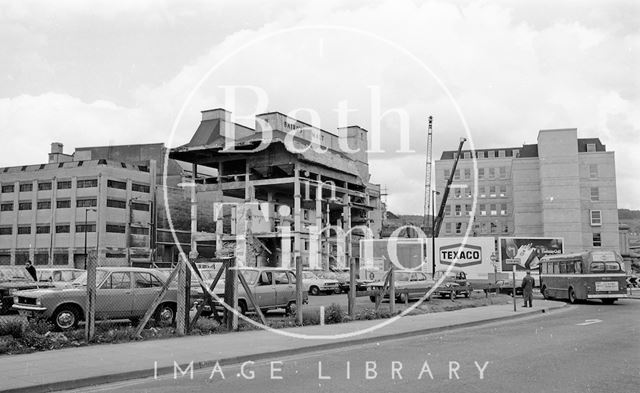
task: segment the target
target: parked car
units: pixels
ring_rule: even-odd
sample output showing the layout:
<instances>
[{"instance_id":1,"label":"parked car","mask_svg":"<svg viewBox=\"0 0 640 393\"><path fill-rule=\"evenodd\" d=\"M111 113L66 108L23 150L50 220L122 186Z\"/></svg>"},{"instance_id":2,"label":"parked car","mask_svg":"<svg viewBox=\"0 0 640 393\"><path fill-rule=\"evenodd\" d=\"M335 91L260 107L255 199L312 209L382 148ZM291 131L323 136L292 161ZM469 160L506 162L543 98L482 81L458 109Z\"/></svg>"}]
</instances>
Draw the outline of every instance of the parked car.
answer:
<instances>
[{"instance_id":1,"label":"parked car","mask_svg":"<svg viewBox=\"0 0 640 393\"><path fill-rule=\"evenodd\" d=\"M286 313L290 314L295 310L296 304L296 276L294 272L288 269L280 268L268 268L264 267L256 268L245 268L237 268L245 279L258 306L263 313L273 309L284 308ZM248 298L246 291L242 285L238 282L238 311L243 314L255 310ZM220 298L224 298L225 281L221 279L214 289L214 293ZM214 302L209 307L220 309L223 306ZM305 303L309 300L306 290L303 293L303 302Z\"/></svg>"},{"instance_id":2,"label":"parked car","mask_svg":"<svg viewBox=\"0 0 640 393\"><path fill-rule=\"evenodd\" d=\"M23 266L4 266L0 268L0 297L1 301L0 308L0 315L15 313L16 311L12 309L13 301L13 294L17 291L42 287L50 287L53 285L49 283L41 283L34 281L30 274L26 270Z\"/></svg>"},{"instance_id":3,"label":"parked car","mask_svg":"<svg viewBox=\"0 0 640 393\"><path fill-rule=\"evenodd\" d=\"M309 295L319 295L322 291L322 293L329 294L333 293L339 289L339 282L335 279L330 279L318 277L317 275L310 271L303 271L303 283L308 289Z\"/></svg>"},{"instance_id":4,"label":"parked car","mask_svg":"<svg viewBox=\"0 0 640 393\"><path fill-rule=\"evenodd\" d=\"M96 298L95 311L96 319L129 319L134 321L143 317L164 285L163 275L158 271L153 269L124 267L99 267L96 271ZM64 330L75 328L79 322L85 319L87 273L85 272L67 287L63 288L57 288L37 289L15 292L13 308L24 314L40 316L51 320L57 329ZM163 297L162 301L155 311L155 320L159 323L174 323L177 301L176 287L170 287Z\"/></svg>"},{"instance_id":5,"label":"parked car","mask_svg":"<svg viewBox=\"0 0 640 393\"><path fill-rule=\"evenodd\" d=\"M54 286L59 287L66 286L79 277L79 276L86 271L84 270L72 268L38 268L37 271L38 282L52 283Z\"/></svg>"},{"instance_id":6,"label":"parked car","mask_svg":"<svg viewBox=\"0 0 640 393\"><path fill-rule=\"evenodd\" d=\"M440 284L436 291L440 297L449 297L453 299L458 296L463 295L468 298L473 290L470 284L467 280L465 272L459 269L441 269L435 271L434 280L436 283L444 276L443 280Z\"/></svg>"},{"instance_id":7,"label":"parked car","mask_svg":"<svg viewBox=\"0 0 640 393\"><path fill-rule=\"evenodd\" d=\"M398 270L394 272L394 286L396 291L406 289L411 291L406 293L400 292L396 292L396 301L403 302L412 298L423 298L434 285L434 281L429 278L425 273L411 270ZM383 289L384 281L376 281L368 284L367 290L378 290ZM370 301L375 302L376 300L376 296L370 296ZM388 298L389 294L385 293L384 298ZM430 300L430 296L425 299Z\"/></svg>"},{"instance_id":8,"label":"parked car","mask_svg":"<svg viewBox=\"0 0 640 393\"><path fill-rule=\"evenodd\" d=\"M331 271L337 275L340 287L342 292L348 293L350 289L350 272L349 268L331 268ZM356 273L356 291L366 291L369 284L375 281L373 280L366 280L358 278Z\"/></svg>"},{"instance_id":9,"label":"parked car","mask_svg":"<svg viewBox=\"0 0 640 393\"><path fill-rule=\"evenodd\" d=\"M334 280L338 282L338 287L335 291L335 293L348 292L349 287L349 283L348 276L345 280L345 276L341 276L336 273L331 271L317 270L308 270L317 276L318 278L330 280Z\"/></svg>"},{"instance_id":10,"label":"parked car","mask_svg":"<svg viewBox=\"0 0 640 393\"><path fill-rule=\"evenodd\" d=\"M513 280L498 280L495 285L496 285L499 293L504 293L510 295L514 294L513 293ZM522 292L522 288L516 281L516 285L515 292L517 296L522 295L523 291Z\"/></svg>"}]
</instances>

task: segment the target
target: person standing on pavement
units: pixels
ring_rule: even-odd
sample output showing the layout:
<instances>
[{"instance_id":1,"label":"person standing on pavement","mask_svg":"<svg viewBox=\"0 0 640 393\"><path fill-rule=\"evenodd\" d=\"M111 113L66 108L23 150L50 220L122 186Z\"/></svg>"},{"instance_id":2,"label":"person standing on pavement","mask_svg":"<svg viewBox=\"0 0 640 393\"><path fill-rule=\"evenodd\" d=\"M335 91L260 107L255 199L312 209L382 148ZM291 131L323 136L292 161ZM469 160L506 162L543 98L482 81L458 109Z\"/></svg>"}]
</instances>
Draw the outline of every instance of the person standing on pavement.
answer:
<instances>
[{"instance_id":1,"label":"person standing on pavement","mask_svg":"<svg viewBox=\"0 0 640 393\"><path fill-rule=\"evenodd\" d=\"M36 280L37 282L37 275L35 267L33 266L31 261L29 260L26 261L25 267L26 269L33 278L35 282Z\"/></svg>"},{"instance_id":2,"label":"person standing on pavement","mask_svg":"<svg viewBox=\"0 0 640 393\"><path fill-rule=\"evenodd\" d=\"M530 270L527 270L526 275L523 280L521 285L523 293L524 303L524 307L532 307L532 298L533 294L534 280L530 274Z\"/></svg>"}]
</instances>

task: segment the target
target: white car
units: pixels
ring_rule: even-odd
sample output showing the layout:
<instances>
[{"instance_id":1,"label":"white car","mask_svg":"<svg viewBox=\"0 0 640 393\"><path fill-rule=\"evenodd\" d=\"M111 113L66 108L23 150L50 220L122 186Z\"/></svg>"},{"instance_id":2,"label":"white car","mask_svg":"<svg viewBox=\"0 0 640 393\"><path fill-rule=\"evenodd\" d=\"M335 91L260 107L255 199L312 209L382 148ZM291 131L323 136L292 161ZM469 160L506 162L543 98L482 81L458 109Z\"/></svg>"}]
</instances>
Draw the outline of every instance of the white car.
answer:
<instances>
[{"instance_id":1,"label":"white car","mask_svg":"<svg viewBox=\"0 0 640 393\"><path fill-rule=\"evenodd\" d=\"M310 295L318 295L322 292L329 294L339 291L339 283L337 280L321 278L312 272L308 271L303 271L302 275L303 279L303 285Z\"/></svg>"}]
</instances>

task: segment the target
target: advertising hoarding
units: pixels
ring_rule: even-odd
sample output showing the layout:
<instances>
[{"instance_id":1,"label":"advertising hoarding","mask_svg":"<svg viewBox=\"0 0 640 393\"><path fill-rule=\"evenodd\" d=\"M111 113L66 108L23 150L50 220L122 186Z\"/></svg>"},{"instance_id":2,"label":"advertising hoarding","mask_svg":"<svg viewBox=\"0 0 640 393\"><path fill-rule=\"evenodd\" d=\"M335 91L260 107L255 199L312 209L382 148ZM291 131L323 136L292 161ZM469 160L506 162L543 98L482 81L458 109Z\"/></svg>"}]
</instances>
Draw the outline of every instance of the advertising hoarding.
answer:
<instances>
[{"instance_id":1,"label":"advertising hoarding","mask_svg":"<svg viewBox=\"0 0 640 393\"><path fill-rule=\"evenodd\" d=\"M489 273L494 273L494 268L491 262L491 256L494 252L495 248L495 239L492 237L470 237L465 239L464 237L447 237L443 238L436 238L436 270L446 269L450 266L464 271L469 278L486 279ZM427 259L431 262L431 244L428 240L427 245L428 250L427 255ZM432 268L430 263L427 263L427 272L431 273Z\"/></svg>"},{"instance_id":2,"label":"advertising hoarding","mask_svg":"<svg viewBox=\"0 0 640 393\"><path fill-rule=\"evenodd\" d=\"M538 268L539 260L546 255L562 254L564 251L564 238L538 237L499 237L499 258L501 270L506 272L512 270L512 266L516 266L516 271L523 271L530 269L535 272Z\"/></svg>"}]
</instances>

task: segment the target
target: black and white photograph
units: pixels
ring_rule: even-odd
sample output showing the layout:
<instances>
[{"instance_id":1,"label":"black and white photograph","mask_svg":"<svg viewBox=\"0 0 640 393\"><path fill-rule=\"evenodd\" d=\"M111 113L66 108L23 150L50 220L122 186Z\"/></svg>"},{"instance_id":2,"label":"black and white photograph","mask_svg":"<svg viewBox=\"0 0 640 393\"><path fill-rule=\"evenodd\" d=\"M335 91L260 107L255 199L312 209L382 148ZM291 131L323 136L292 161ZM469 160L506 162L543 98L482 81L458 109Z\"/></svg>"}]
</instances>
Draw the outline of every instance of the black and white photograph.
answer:
<instances>
[{"instance_id":1,"label":"black and white photograph","mask_svg":"<svg viewBox=\"0 0 640 393\"><path fill-rule=\"evenodd\" d=\"M640 93L640 3L634 0L183 0L0 0L0 283L0 392L279 392L585 392L640 392Z\"/></svg>"}]
</instances>

